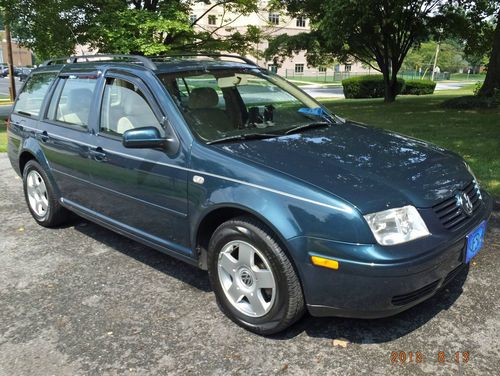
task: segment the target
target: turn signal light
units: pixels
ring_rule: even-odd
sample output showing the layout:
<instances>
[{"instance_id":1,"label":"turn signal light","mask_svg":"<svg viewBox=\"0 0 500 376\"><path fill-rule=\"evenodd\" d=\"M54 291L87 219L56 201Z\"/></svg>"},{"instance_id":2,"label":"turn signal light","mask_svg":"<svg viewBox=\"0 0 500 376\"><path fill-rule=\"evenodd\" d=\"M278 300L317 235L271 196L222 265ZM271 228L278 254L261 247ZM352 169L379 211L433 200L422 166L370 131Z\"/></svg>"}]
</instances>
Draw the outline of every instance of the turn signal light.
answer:
<instances>
[{"instance_id":1,"label":"turn signal light","mask_svg":"<svg viewBox=\"0 0 500 376\"><path fill-rule=\"evenodd\" d=\"M311 261L313 265L319 266L336 270L339 268L339 262L335 260L330 259L317 256L311 256Z\"/></svg>"}]
</instances>

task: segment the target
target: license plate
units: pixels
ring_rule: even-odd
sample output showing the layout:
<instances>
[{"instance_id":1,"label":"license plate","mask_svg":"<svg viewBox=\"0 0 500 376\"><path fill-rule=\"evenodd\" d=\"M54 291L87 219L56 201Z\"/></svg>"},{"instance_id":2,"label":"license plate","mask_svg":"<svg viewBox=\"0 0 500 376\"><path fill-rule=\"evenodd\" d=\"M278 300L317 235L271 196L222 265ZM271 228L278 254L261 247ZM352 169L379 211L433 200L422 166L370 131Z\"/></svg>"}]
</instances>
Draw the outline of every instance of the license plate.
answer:
<instances>
[{"instance_id":1,"label":"license plate","mask_svg":"<svg viewBox=\"0 0 500 376\"><path fill-rule=\"evenodd\" d=\"M484 239L486 231L486 221L483 221L479 226L466 237L467 241L466 259L465 262L468 263L472 258L478 254L484 243Z\"/></svg>"}]
</instances>

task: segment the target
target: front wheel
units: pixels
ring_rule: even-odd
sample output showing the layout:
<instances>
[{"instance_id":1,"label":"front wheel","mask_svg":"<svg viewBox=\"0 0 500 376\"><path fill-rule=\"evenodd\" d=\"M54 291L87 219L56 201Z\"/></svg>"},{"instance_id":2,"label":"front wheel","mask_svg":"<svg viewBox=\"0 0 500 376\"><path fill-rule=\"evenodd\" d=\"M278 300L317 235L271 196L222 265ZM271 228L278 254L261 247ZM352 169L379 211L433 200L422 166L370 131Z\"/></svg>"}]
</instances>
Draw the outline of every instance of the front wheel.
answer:
<instances>
[{"instance_id":1,"label":"front wheel","mask_svg":"<svg viewBox=\"0 0 500 376\"><path fill-rule=\"evenodd\" d=\"M291 325L301 317L304 311L304 302L301 286L292 264L273 234L267 227L252 219L246 218L237 218L224 223L217 228L212 237L209 246L209 274L212 287L216 295L217 301L221 309L228 317L239 325L258 334L267 335L279 332Z\"/></svg>"}]
</instances>

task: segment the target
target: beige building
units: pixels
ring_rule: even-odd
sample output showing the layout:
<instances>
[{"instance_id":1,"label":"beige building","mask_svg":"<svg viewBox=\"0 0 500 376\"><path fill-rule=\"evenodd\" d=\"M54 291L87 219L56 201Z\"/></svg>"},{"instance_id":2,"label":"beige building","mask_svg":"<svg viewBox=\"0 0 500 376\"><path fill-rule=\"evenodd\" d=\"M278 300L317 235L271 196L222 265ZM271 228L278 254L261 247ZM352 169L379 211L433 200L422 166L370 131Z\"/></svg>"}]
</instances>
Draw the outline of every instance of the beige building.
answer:
<instances>
[{"instance_id":1,"label":"beige building","mask_svg":"<svg viewBox=\"0 0 500 376\"><path fill-rule=\"evenodd\" d=\"M27 66L31 66L33 63L32 55L31 51L23 47L21 47L12 39L12 44L13 60L14 66L18 67ZM8 57L7 48L7 44L5 38L4 31L0 31L1 48L0 51L0 64L7 64L8 62L7 55Z\"/></svg>"},{"instance_id":2,"label":"beige building","mask_svg":"<svg viewBox=\"0 0 500 376\"><path fill-rule=\"evenodd\" d=\"M294 35L310 31L309 20L304 18L292 18L284 12L269 11L269 0L260 0L259 5L259 11L248 15L244 15L231 12L224 6L218 6L210 9L211 5L200 2L195 4L190 17L192 22L197 21L196 28L212 32L218 36L222 36L239 31L243 33L249 25L257 26L263 30L266 37L270 38L282 34ZM341 75L360 72L367 73L368 69L364 67L359 63L354 61L350 64L335 64L325 67L309 67L305 56L302 52L285 61L280 67L276 67L272 61L259 60L252 56L248 56L260 65L288 78L313 77L321 78L326 76L330 77L336 74ZM263 41L254 47L259 51L264 51L268 45L268 41Z\"/></svg>"}]
</instances>

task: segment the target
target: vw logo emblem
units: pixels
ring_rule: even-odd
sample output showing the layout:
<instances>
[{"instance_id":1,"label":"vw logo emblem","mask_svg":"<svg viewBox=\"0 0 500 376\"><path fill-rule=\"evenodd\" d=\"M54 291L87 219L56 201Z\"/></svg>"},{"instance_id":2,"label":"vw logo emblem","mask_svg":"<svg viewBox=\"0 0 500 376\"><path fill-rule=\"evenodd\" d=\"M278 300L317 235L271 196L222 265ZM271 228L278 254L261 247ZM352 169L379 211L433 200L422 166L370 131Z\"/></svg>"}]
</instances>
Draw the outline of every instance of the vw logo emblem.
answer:
<instances>
[{"instance_id":1,"label":"vw logo emblem","mask_svg":"<svg viewBox=\"0 0 500 376\"><path fill-rule=\"evenodd\" d=\"M242 280L243 284L249 287L252 286L253 282L253 279L249 272L245 270L243 270L240 274L241 282Z\"/></svg>"},{"instance_id":2,"label":"vw logo emblem","mask_svg":"<svg viewBox=\"0 0 500 376\"><path fill-rule=\"evenodd\" d=\"M464 192L461 192L457 194L456 198L457 202L457 206L468 216L470 216L473 212L473 205L468 195Z\"/></svg>"}]
</instances>

